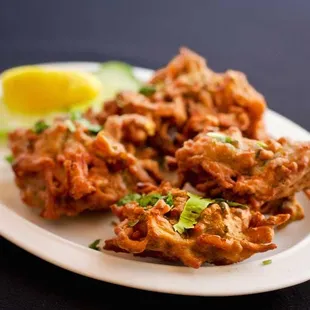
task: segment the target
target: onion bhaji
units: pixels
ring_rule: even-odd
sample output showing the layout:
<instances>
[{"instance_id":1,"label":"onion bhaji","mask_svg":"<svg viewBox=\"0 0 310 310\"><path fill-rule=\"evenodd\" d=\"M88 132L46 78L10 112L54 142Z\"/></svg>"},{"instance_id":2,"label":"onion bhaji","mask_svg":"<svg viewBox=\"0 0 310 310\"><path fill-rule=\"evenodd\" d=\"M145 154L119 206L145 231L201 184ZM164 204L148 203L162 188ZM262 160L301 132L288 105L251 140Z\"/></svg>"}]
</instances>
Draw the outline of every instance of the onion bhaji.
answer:
<instances>
[{"instance_id":1,"label":"onion bhaji","mask_svg":"<svg viewBox=\"0 0 310 310\"><path fill-rule=\"evenodd\" d=\"M303 217L303 212L301 207L294 198L294 194L310 187L310 142L294 142L284 138L276 140L268 139L263 142L258 140L243 138L239 129L232 127L224 132L211 132L201 133L192 140L186 141L183 147L176 152L180 186L187 182L208 197L221 197L250 205L253 210L259 210L265 213L290 213L295 220Z\"/></svg>"},{"instance_id":2,"label":"onion bhaji","mask_svg":"<svg viewBox=\"0 0 310 310\"><path fill-rule=\"evenodd\" d=\"M185 141L208 128L218 127L223 130L235 125L241 130L244 136L251 138L263 139L267 137L264 127L263 117L266 106L265 98L251 86L243 73L231 70L224 73L216 73L207 67L205 59L188 49L182 48L177 56L164 68L157 71L147 85L138 93L126 91L118 94L116 98L104 104L102 112L97 115L93 115L89 112L89 117L95 117L102 125L112 115L119 115L135 113L149 117L156 123L156 134L148 137L146 145L153 148L163 155L174 156L175 152Z\"/></svg>"},{"instance_id":3,"label":"onion bhaji","mask_svg":"<svg viewBox=\"0 0 310 310\"><path fill-rule=\"evenodd\" d=\"M217 265L225 265L240 262L257 253L275 249L276 245L272 242L275 226L283 224L289 219L290 215L283 214L266 218L259 212L252 211L248 208L231 207L225 202L211 202L199 215L193 228L187 229L181 234L175 227L187 207L190 195L186 191L176 188L172 188L169 183L165 182L158 187L146 184L140 184L138 193L127 196L111 207L113 212L121 221L115 228L116 237L105 242L104 249L119 252L128 252L140 256L150 256L172 261L180 261L187 266L198 268L205 262ZM201 203L199 196L197 204Z\"/></svg>"},{"instance_id":4,"label":"onion bhaji","mask_svg":"<svg viewBox=\"0 0 310 310\"><path fill-rule=\"evenodd\" d=\"M119 128L110 123L125 123L124 128L129 121L126 116L118 120L111 119L107 127L96 135L91 134L94 128L99 131L98 125L90 123L84 119L74 121L61 119L57 120L48 128L44 128L36 131L32 129L18 129L10 134L9 141L14 159L12 167L15 174L15 181L21 192L22 200L29 206L42 208L41 214L44 218L55 219L63 215L72 216L86 210L92 210L107 209L129 191L134 189L138 181L154 182L154 180L141 165L138 159L126 151L124 147L119 141L123 141ZM152 123L147 119L143 120L143 116L137 116L131 127L136 129L135 140L143 140L147 134L152 133ZM125 130L124 137L132 133Z\"/></svg>"}]
</instances>

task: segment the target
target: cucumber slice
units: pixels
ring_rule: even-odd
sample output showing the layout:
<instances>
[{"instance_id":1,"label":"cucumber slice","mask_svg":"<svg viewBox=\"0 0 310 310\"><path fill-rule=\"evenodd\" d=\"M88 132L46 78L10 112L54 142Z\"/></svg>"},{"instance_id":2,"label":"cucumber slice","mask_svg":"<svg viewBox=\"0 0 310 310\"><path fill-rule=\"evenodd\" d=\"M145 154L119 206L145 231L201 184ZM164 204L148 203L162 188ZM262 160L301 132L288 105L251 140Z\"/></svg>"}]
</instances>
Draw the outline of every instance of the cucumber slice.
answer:
<instances>
[{"instance_id":1,"label":"cucumber slice","mask_svg":"<svg viewBox=\"0 0 310 310\"><path fill-rule=\"evenodd\" d=\"M103 93L107 92L106 93L105 97L113 97L117 92L127 90L138 91L142 84L139 80L135 78L132 67L128 64L123 62L115 61L110 61L101 64L99 70L94 74L99 78L103 85Z\"/></svg>"},{"instance_id":2,"label":"cucumber slice","mask_svg":"<svg viewBox=\"0 0 310 310\"><path fill-rule=\"evenodd\" d=\"M85 110L91 106L94 111L98 111L101 109L103 102L109 100L113 99L118 92L127 90L134 91L138 91L142 85L142 81L138 80L134 75L132 66L124 62L118 61L107 61L99 65L99 69L93 73L101 82L103 86L101 94L94 100L90 103L86 103L85 105L75 107L71 110L77 110L81 111Z\"/></svg>"}]
</instances>

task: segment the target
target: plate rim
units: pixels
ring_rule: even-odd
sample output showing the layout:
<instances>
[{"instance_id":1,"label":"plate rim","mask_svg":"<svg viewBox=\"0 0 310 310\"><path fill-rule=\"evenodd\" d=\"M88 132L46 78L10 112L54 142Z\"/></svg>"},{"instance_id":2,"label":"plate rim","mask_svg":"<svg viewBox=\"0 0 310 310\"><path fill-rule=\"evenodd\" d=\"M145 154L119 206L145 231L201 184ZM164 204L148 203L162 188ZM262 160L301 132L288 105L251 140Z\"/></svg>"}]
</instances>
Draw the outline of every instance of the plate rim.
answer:
<instances>
[{"instance_id":1,"label":"plate rim","mask_svg":"<svg viewBox=\"0 0 310 310\"><path fill-rule=\"evenodd\" d=\"M62 268L90 278L128 287L144 290L165 293L184 295L201 296L226 296L247 295L272 291L302 283L310 280L310 268L308 271L304 270L296 277L281 283L273 282L266 286L252 287L247 283L246 287L241 288L235 287L225 292L213 289L206 291L202 286L195 289L188 290L188 287L183 288L177 285L174 287L164 286L157 274L153 275L158 282L146 283L141 277L132 282L121 275L128 273L128 267L133 267L134 274L139 276L144 272L148 275L152 274L150 271L159 270L158 274L167 274L167 271L172 272L172 277L176 277L185 275L182 283L187 279L189 274L201 281L203 273L208 277L208 272L203 272L196 270L183 266L173 266L137 261L127 260L104 253L99 253L79 244L73 242L48 231L29 221L0 202L0 235L11 242L30 253L46 261ZM240 271L242 274L246 270L252 274L254 268L260 268L261 272L267 276L272 269L277 268L275 263L283 265L285 257L294 257L302 261L295 265L301 266L310 260L310 250L305 250L306 246L310 246L310 234L305 238L288 250L269 256L276 262L265 267L257 266L258 260L240 265L218 266L207 268L214 275L219 270L224 270L230 273L237 271L236 277L240 277ZM302 134L309 139L310 135L308 131L284 116L274 111L267 109L268 117L275 118L292 126ZM100 63L94 62L57 62L53 63L44 63L39 65L59 65L80 66L97 65ZM134 67L135 72L150 75L154 70L138 67ZM82 258L85 258L88 263L92 262L96 268L91 269L83 264ZM60 247L69 250L67 257L61 252L54 251ZM39 242L32 242L31 235L36 236ZM74 254L79 254L78 258L74 255L75 261L74 265L71 260ZM288 274L292 273L293 268L289 268ZM12 227L18 227L18 229L12 229ZM113 269L115 266L120 269ZM298 255L298 253L303 253L303 255ZM96 274L99 269L100 273Z\"/></svg>"}]
</instances>

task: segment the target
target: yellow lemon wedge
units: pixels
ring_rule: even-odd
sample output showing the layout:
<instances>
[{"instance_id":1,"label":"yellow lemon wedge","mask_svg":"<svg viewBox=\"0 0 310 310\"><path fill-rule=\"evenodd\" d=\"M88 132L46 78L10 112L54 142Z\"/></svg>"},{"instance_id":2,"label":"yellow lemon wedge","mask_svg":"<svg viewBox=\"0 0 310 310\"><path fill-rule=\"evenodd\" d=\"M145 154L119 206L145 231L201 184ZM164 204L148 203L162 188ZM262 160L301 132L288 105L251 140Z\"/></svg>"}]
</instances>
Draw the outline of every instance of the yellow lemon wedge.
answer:
<instances>
[{"instance_id":1,"label":"yellow lemon wedge","mask_svg":"<svg viewBox=\"0 0 310 310\"><path fill-rule=\"evenodd\" d=\"M8 110L15 113L33 115L43 115L58 111L67 111L77 106L82 105L95 99L101 92L102 84L96 76L90 73L82 71L66 70L54 68L35 66L22 66L9 69L1 73L3 95L2 99Z\"/></svg>"}]
</instances>

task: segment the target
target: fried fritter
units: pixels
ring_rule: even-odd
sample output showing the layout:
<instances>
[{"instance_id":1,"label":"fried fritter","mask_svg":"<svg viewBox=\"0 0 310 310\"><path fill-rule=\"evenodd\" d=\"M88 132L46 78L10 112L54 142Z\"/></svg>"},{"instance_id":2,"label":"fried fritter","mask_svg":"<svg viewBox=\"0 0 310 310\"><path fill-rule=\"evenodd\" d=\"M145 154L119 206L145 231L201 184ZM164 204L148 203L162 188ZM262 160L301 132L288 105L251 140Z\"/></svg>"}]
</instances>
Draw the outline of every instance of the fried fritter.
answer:
<instances>
[{"instance_id":1,"label":"fried fritter","mask_svg":"<svg viewBox=\"0 0 310 310\"><path fill-rule=\"evenodd\" d=\"M186 122L185 132L190 139L193 134L203 131L208 126L216 126L223 130L233 126L239 127L245 137L261 139L266 136L263 121L263 116L266 106L266 102L263 96L250 85L244 73L237 71L229 70L224 73L217 73L208 68L205 59L187 48L181 48L179 55L173 58L166 67L157 71L151 80L151 84L156 86L156 92L152 95L151 99L157 102L173 100L175 98L181 98L185 103L188 115Z\"/></svg>"},{"instance_id":2,"label":"fried fritter","mask_svg":"<svg viewBox=\"0 0 310 310\"><path fill-rule=\"evenodd\" d=\"M217 265L225 265L240 262L257 253L275 249L276 245L272 241L274 233L273 227L284 223L291 217L286 214L266 218L258 212L252 212L249 208L243 209L235 207L229 207L226 202L212 203L199 214L195 226L180 233L175 229L175 225L180 219L189 199L189 195L186 191L171 187L169 183L165 182L159 187L140 184L140 193L145 194L137 202L137 196L127 196L117 204L112 206L112 210L122 222L115 227L116 238L105 241L104 249L119 252L127 252L142 256L158 257L165 260L180 261L187 266L198 268L205 262Z\"/></svg>"},{"instance_id":3,"label":"fried fritter","mask_svg":"<svg viewBox=\"0 0 310 310\"><path fill-rule=\"evenodd\" d=\"M301 218L303 213L293 197L295 193L308 188L310 184L310 142L294 142L284 138L276 140L269 139L264 142L251 139L243 138L240 131L236 128L231 128L225 132L201 133L192 140L187 141L176 153L176 157L180 179L180 186L187 182L208 197L219 197L248 204L255 210L266 212L277 213L294 212L296 218ZM287 210L295 207L295 211ZM281 207L285 201L286 207ZM289 202L291 208L287 208Z\"/></svg>"},{"instance_id":4,"label":"fried fritter","mask_svg":"<svg viewBox=\"0 0 310 310\"><path fill-rule=\"evenodd\" d=\"M162 155L174 156L175 152L185 141L208 128L226 129L232 126L237 126L246 137L263 139L267 136L264 128L263 117L266 106L265 98L251 86L243 73L230 70L224 73L215 73L207 67L205 59L186 48L182 48L179 53L165 68L158 70L148 84L152 91L142 94L127 91L118 94L115 99L104 104L102 112L96 115L88 111L88 117L97 119L103 125L111 115L138 114L146 116L153 120L156 126L156 133L148 138L145 145L153 148Z\"/></svg>"},{"instance_id":5,"label":"fried fritter","mask_svg":"<svg viewBox=\"0 0 310 310\"><path fill-rule=\"evenodd\" d=\"M145 116L152 120L155 124L155 134L148 136L148 140L145 141L145 145L154 149L163 155L174 155L177 147L182 145L185 139L181 133L181 129L185 124L187 117L185 103L180 99L176 97L175 102L151 102L150 99L143 95L135 92L126 91L119 93L116 97L116 99L105 103L103 107L103 111L97 115L88 113L90 118L95 118L99 123L104 124L108 119L114 115L126 115L137 114Z\"/></svg>"},{"instance_id":6,"label":"fried fritter","mask_svg":"<svg viewBox=\"0 0 310 310\"><path fill-rule=\"evenodd\" d=\"M116 138L123 141L122 134L110 123L114 122L118 124L123 122L127 124L128 118L123 116L121 120L111 119L104 130L100 131L97 135L93 135L87 126L87 122L67 120L63 119L55 120L51 126L39 133L31 129L19 129L11 133L9 137L9 143L13 154L14 160L12 167L15 174L16 185L20 188L22 200L29 206L42 208L41 214L44 218L55 219L62 215L73 216L85 210L97 210L104 209L108 210L110 205L114 203L129 191L135 189L136 183L141 181L154 182L154 180L141 165L138 159L126 151L124 147ZM141 116L136 116L131 128L136 128L135 140L144 139L141 128L146 123L150 123L150 119L145 119ZM146 126L146 136L150 128ZM130 132L126 131L126 136Z\"/></svg>"}]
</instances>

